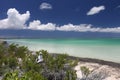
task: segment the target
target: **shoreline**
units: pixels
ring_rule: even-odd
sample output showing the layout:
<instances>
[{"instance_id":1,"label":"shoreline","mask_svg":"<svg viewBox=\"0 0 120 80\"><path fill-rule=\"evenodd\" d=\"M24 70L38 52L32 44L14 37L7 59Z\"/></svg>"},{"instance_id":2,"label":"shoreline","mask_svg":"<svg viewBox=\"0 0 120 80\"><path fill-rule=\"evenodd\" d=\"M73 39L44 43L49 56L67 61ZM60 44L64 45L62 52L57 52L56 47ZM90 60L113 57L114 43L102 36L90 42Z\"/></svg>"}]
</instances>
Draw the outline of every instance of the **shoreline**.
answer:
<instances>
[{"instance_id":1,"label":"shoreline","mask_svg":"<svg viewBox=\"0 0 120 80\"><path fill-rule=\"evenodd\" d=\"M92 63L90 62L94 63L98 63L102 65L106 65L111 66L116 68L120 68L120 63L112 61L108 61L100 59L91 58L87 58L81 57L72 56L68 54L70 59L74 59L72 60L78 59L78 60L83 62L87 62ZM9 45L7 41L3 39L0 39L0 43L7 45ZM55 55L59 55L61 53L51 53L49 54ZM34 52L33 50L32 52Z\"/></svg>"},{"instance_id":2,"label":"shoreline","mask_svg":"<svg viewBox=\"0 0 120 80\"><path fill-rule=\"evenodd\" d=\"M98 59L90 58L86 58L80 57L68 56L72 59L76 59L75 58L79 59L79 61L91 63L97 63L102 65L106 65L117 68L120 68L120 63L109 61Z\"/></svg>"},{"instance_id":3,"label":"shoreline","mask_svg":"<svg viewBox=\"0 0 120 80\"><path fill-rule=\"evenodd\" d=\"M81 57L72 56L68 54L70 59L74 59L72 60L78 59L78 60L83 62L87 62L92 63L90 62L94 63L98 63L102 65L106 65L111 66L116 68L120 68L120 63L112 61L108 61L100 59L91 58L87 58ZM7 41L3 39L0 39L0 43L7 45L9 45ZM61 53L49 53L52 55L59 55ZM34 52L36 51L31 51Z\"/></svg>"},{"instance_id":4,"label":"shoreline","mask_svg":"<svg viewBox=\"0 0 120 80\"><path fill-rule=\"evenodd\" d=\"M10 39L6 40L8 39L5 40L9 42L7 43L17 43L21 45L21 46L24 45L28 47L31 51L35 51L39 50L38 51L42 49L49 51L51 53L56 53L60 54L62 53L66 53L72 56L77 57L90 58L94 59L98 59L112 62L119 63L120 63L120 58L119 60L120 56L119 58L120 49L119 51L120 44L118 40L116 41L117 40L113 41L115 40L108 42L106 39L105 41L101 40L97 40L93 41L95 40L90 41L88 40L89 41L79 40L63 40L59 39L61 40L49 39L51 40L45 39L46 40L38 39L34 39L36 40L31 39L25 40L27 39L20 40L22 39L18 39L8 40ZM116 43L111 43L114 41Z\"/></svg>"},{"instance_id":5,"label":"shoreline","mask_svg":"<svg viewBox=\"0 0 120 80\"><path fill-rule=\"evenodd\" d=\"M97 63L101 65L106 65L116 68L120 68L120 63L109 61L99 59L91 58L78 57L72 56L68 56L69 58L73 60L77 59L82 62L93 63ZM49 54L55 55L59 55L59 53L51 53Z\"/></svg>"}]
</instances>

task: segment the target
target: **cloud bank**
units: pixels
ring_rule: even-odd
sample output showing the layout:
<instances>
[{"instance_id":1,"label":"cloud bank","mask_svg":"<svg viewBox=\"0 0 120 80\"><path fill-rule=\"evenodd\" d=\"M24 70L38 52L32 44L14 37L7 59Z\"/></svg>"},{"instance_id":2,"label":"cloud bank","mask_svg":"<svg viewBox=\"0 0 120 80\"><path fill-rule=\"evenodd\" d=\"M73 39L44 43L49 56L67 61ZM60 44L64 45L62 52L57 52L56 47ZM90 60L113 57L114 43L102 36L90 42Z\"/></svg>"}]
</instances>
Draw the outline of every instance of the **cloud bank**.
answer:
<instances>
[{"instance_id":1,"label":"cloud bank","mask_svg":"<svg viewBox=\"0 0 120 80\"><path fill-rule=\"evenodd\" d=\"M120 33L120 27L118 27L108 28L110 27L106 28L96 27L91 24L82 24L76 25L72 24L68 24L60 26L55 25L57 24L52 23L42 24L40 20L34 20L31 22L29 22L28 27L26 23L29 19L30 17L30 12L28 11L25 12L27 13L20 14L19 11L18 11L14 8L10 8L7 12L7 18L0 20L0 29L25 29L34 30L49 31L68 31L83 32L107 32Z\"/></svg>"},{"instance_id":2,"label":"cloud bank","mask_svg":"<svg viewBox=\"0 0 120 80\"><path fill-rule=\"evenodd\" d=\"M40 7L41 10L45 10L52 9L52 5L48 3L45 3L45 2L41 4Z\"/></svg>"},{"instance_id":3,"label":"cloud bank","mask_svg":"<svg viewBox=\"0 0 120 80\"><path fill-rule=\"evenodd\" d=\"M28 29L35 30L40 30L47 31L51 31L55 30L56 26L56 25L52 23L42 24L41 23L39 20L35 20L32 22L30 22Z\"/></svg>"},{"instance_id":4,"label":"cloud bank","mask_svg":"<svg viewBox=\"0 0 120 80\"><path fill-rule=\"evenodd\" d=\"M88 11L87 15L92 15L97 14L104 10L105 10L105 6L98 6L100 7L95 7L91 8L89 12Z\"/></svg>"}]
</instances>

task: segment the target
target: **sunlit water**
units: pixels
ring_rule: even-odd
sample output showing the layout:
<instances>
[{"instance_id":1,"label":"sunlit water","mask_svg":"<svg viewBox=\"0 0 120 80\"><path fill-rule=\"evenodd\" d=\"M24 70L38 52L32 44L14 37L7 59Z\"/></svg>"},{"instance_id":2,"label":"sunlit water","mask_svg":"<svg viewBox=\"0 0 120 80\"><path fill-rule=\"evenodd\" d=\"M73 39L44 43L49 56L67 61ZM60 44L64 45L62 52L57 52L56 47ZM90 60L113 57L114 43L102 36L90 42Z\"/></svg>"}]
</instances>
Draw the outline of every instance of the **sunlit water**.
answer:
<instances>
[{"instance_id":1,"label":"sunlit water","mask_svg":"<svg viewBox=\"0 0 120 80\"><path fill-rule=\"evenodd\" d=\"M28 46L29 49L33 51L35 51L43 49L48 50L48 52L53 53L66 53L73 56L81 57L85 57L92 58L101 59L109 61L119 62L120 64L120 39L7 39L8 43L16 43L21 45Z\"/></svg>"}]
</instances>

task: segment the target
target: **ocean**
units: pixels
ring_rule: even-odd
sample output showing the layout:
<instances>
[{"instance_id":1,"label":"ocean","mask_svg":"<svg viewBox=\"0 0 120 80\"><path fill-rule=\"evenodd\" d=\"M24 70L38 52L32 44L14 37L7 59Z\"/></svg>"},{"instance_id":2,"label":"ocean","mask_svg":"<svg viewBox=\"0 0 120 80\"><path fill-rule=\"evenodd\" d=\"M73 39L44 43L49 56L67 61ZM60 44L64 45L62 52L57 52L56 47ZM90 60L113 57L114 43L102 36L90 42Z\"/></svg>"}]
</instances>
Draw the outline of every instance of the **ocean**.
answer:
<instances>
[{"instance_id":1,"label":"ocean","mask_svg":"<svg viewBox=\"0 0 120 80\"><path fill-rule=\"evenodd\" d=\"M27 46L30 50L35 51L41 50L42 49L46 50L51 53L66 53L72 56L82 57L87 58L92 58L105 60L110 61L116 62L120 63L120 40L119 38L115 39L78 39L72 38L74 39L6 39L7 42L11 44L11 43L15 43L20 45Z\"/></svg>"}]
</instances>

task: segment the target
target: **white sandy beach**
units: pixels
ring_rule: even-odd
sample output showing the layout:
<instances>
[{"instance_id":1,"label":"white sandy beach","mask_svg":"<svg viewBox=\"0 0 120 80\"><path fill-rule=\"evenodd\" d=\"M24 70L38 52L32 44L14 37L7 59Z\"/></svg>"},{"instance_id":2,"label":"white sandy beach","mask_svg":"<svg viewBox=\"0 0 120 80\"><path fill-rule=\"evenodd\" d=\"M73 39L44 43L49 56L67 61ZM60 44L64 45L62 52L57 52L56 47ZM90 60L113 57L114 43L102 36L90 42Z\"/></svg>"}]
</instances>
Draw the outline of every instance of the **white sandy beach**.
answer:
<instances>
[{"instance_id":1,"label":"white sandy beach","mask_svg":"<svg viewBox=\"0 0 120 80\"><path fill-rule=\"evenodd\" d=\"M80 69L81 66L85 66L90 69L90 71L94 70L94 72L104 72L106 74L106 78L102 80L120 80L120 68L114 68L110 66L106 65L102 65L97 63L94 63L90 62L92 63L88 62L79 62L77 66L76 65L75 69L77 72L76 73L78 78L81 78L82 77L82 73Z\"/></svg>"}]
</instances>

